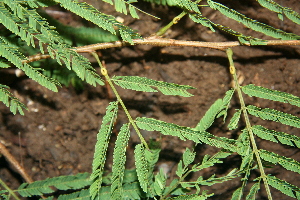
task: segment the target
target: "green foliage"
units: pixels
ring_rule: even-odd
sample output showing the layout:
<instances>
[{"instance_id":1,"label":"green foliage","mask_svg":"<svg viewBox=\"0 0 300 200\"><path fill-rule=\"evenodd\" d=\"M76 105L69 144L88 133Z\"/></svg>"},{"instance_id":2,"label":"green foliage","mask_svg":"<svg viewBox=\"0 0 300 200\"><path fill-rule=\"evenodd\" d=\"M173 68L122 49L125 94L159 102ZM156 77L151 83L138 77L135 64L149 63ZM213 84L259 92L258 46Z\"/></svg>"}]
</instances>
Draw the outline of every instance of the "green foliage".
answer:
<instances>
[{"instance_id":1,"label":"green foliage","mask_svg":"<svg viewBox=\"0 0 300 200\"><path fill-rule=\"evenodd\" d=\"M218 99L208 110L200 121L197 125L195 129L196 130L201 132L206 130L211 126L215 119L217 115L218 115L222 108L223 102L221 99Z\"/></svg>"},{"instance_id":2,"label":"green foliage","mask_svg":"<svg viewBox=\"0 0 300 200\"><path fill-rule=\"evenodd\" d=\"M264 120L271 120L277 122L279 122L286 125L293 126L297 128L300 128L300 118L296 116L282 112L272 109L267 108L263 109L257 107L252 105L248 105L247 108L248 113L252 115L260 118Z\"/></svg>"},{"instance_id":3,"label":"green foliage","mask_svg":"<svg viewBox=\"0 0 300 200\"><path fill-rule=\"evenodd\" d=\"M276 29L273 27L262 23L247 17L244 15L219 3L211 0L207 1L210 7L219 11L224 15L237 21L254 30L260 32L264 33L266 35L276 38L284 40L295 40L300 39L300 36L291 33L287 33L279 29Z\"/></svg>"},{"instance_id":4,"label":"green foliage","mask_svg":"<svg viewBox=\"0 0 300 200\"><path fill-rule=\"evenodd\" d=\"M15 98L12 93L8 91L9 87L4 85L1 85L0 83L0 101L1 101L8 107L10 107L10 111L14 114L18 113L17 112L17 111L22 115L24 115L23 109L27 109L27 108L24 104L19 101L19 99Z\"/></svg>"},{"instance_id":5,"label":"green foliage","mask_svg":"<svg viewBox=\"0 0 300 200\"><path fill-rule=\"evenodd\" d=\"M40 181L34 181L36 182L30 184L26 183L21 184L17 191L22 197L30 197L36 195L40 195L52 193L55 191L50 187L55 187L60 190L78 189L83 188L86 186L90 185L89 173L79 173L79 174L71 176L61 176L52 178L48 178L44 180Z\"/></svg>"},{"instance_id":6,"label":"green foliage","mask_svg":"<svg viewBox=\"0 0 300 200\"><path fill-rule=\"evenodd\" d=\"M182 140L191 140L197 143L204 143L221 148L224 148L233 151L237 151L236 147L235 140L228 139L223 137L218 137L204 131L196 131L191 128L187 127L185 127L170 123L168 123L150 118L146 118L144 117L142 118L138 118L137 117L136 122L139 128L149 131L159 131L163 134L166 135L170 135L179 137Z\"/></svg>"},{"instance_id":7,"label":"green foliage","mask_svg":"<svg viewBox=\"0 0 300 200\"><path fill-rule=\"evenodd\" d=\"M106 158L106 154L112 129L116 118L118 107L118 102L111 102L107 109L106 113L103 119L101 127L97 136L97 142L95 146L95 150L93 162L92 167L93 165L93 171L90 178L92 182L90 189L90 194L93 200L99 192L101 187L102 181L102 177L104 170L104 166Z\"/></svg>"},{"instance_id":8,"label":"green foliage","mask_svg":"<svg viewBox=\"0 0 300 200\"><path fill-rule=\"evenodd\" d=\"M250 95L248 96L253 96L270 100L277 101L281 102L286 103L300 107L300 98L291 94L283 92L277 91L278 90L273 90L259 86L256 86L252 84L244 86L243 85L242 89L244 93Z\"/></svg>"},{"instance_id":9,"label":"green foliage","mask_svg":"<svg viewBox=\"0 0 300 200\"><path fill-rule=\"evenodd\" d=\"M123 190L122 186L125 169L125 167L126 155L125 155L129 137L130 135L129 124L124 124L121 129L116 141L115 146L113 159L112 174L111 198L116 199L122 198Z\"/></svg>"},{"instance_id":10,"label":"green foliage","mask_svg":"<svg viewBox=\"0 0 300 200\"><path fill-rule=\"evenodd\" d=\"M112 78L115 84L125 89L130 89L138 91L151 92L156 92L158 91L152 88L153 87L157 87L157 89L166 95L179 95L185 97L187 97L194 96L186 91L188 89L194 89L196 88L190 86L184 85L180 85L172 83L162 82L164 81L158 81L150 79L144 77L134 76L117 76Z\"/></svg>"},{"instance_id":11,"label":"green foliage","mask_svg":"<svg viewBox=\"0 0 300 200\"><path fill-rule=\"evenodd\" d=\"M117 85L125 89L147 92L160 92L165 95L176 95L184 97L194 96L186 90L195 88L191 86L158 81L138 76L118 76L110 77L98 58L102 74L112 88L117 100L108 105L97 136L91 174L85 173L69 176L61 176L47 179L29 184L24 183L15 191L10 191L8 187L0 191L1 198L7 199L17 191L23 197L28 197L47 194L49 200L56 196L54 188L64 191L65 194L57 196L57 200L81 199L79 200L97 199L206 199L214 195L204 191L200 191L201 186L210 186L216 184L223 184L227 181L244 176L240 179L242 183L232 194L232 199L242 199L245 187L250 181L254 183L245 199L254 199L263 181L269 199L271 199L269 185L289 196L300 199L300 188L270 175L265 174L266 163L270 165L281 165L285 170L300 173L300 162L264 149L258 149L255 140L255 136L272 142L281 143L296 148L300 147L300 137L286 133L268 129L259 125L252 125L248 115L259 117L264 120L272 120L279 123L300 128L300 118L296 116L269 108L262 108L251 105L246 106L242 93L259 98L285 103L300 107L300 98L288 93L253 85L240 86L237 80L231 52L227 50L231 73L235 82L235 88L226 91L224 98L216 100L206 112L195 128L186 127L151 118L141 117L133 119L114 86ZM74 74L82 80L94 86L98 85L104 85L104 81L92 66L89 60L76 52L74 46L117 41L120 35L124 45L134 45L134 39L144 39L138 33L131 28L117 21L115 17L101 12L88 3L71 0L58 0L50 1L34 0L22 1L0 0L0 22L3 26L5 34L0 34L0 68L8 68L12 65L24 71L27 76L41 85L55 92L62 81L66 85L74 78ZM299 40L300 36L280 30L247 17L243 14L218 2L207 0L207 5L199 5L201 1L181 0L144 0L153 4L176 6L182 10L182 15L188 15L191 20L212 30L219 29L237 37L242 44L253 45L265 45L267 41L243 34L221 24L215 23L201 13L201 7L205 6L217 10L222 14L246 26L251 29L272 37L284 40ZM139 129L150 131L157 131L164 135L175 136L183 141L190 140L197 144L204 144L219 148L219 152L214 155L205 155L200 163L196 161L197 153L194 149L186 148L181 159L177 164L176 177L171 181L163 169L157 169L157 164L159 160L160 146L156 149L139 133ZM57 5L95 24L98 27L84 27L76 28L63 25L45 14L40 8L52 5ZM229 121L228 128L238 133L238 139L230 139L223 137L219 137L208 132L209 127L216 123L216 119L223 116L225 123L229 108L235 93L240 101L240 107ZM207 179L200 176L193 180L187 178L189 174L220 164L231 155L240 156L241 160L238 168L228 170L226 175L222 176L213 175ZM124 110L128 118L128 123L124 123L117 136L114 146L112 169L111 173L104 171L110 139L118 113L119 105ZM259 4L276 13L282 21L284 15L295 23L300 24L300 14L271 0L258 0ZM0 85L0 99L14 114L18 112L23 115L23 110L27 107L12 95L8 86ZM116 11L135 18L139 18L137 11L144 12L132 4L137 1L113 0L103 0L114 6ZM138 134L141 142L135 145L134 156L136 169L126 170L126 152L131 133L130 126ZM26 57L38 53L37 60L41 59L43 54L49 54L51 58L61 65L61 72L53 68L49 70L41 62L30 64L31 60ZM251 180L252 171L258 169L260 173L255 179ZM73 72L70 78L66 70ZM177 24L178 17L171 22ZM244 127L241 131L238 127Z\"/></svg>"}]
</instances>

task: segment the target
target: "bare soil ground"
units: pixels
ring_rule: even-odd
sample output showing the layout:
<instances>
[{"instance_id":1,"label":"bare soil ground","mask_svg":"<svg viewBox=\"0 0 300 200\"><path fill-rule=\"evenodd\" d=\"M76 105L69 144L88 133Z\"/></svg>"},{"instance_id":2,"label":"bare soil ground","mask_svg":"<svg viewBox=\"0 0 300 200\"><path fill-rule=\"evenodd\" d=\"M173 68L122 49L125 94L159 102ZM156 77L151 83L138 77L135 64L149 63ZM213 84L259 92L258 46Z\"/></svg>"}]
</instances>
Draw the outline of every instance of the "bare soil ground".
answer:
<instances>
[{"instance_id":1,"label":"bare soil ground","mask_svg":"<svg viewBox=\"0 0 300 200\"><path fill-rule=\"evenodd\" d=\"M49 91L30 79L24 78L19 79L6 73L0 71L0 77L6 77L4 84L11 86L11 91L27 105L30 110L25 112L25 116L13 115L4 105L0 103L0 139L23 166L34 180L40 180L54 176L75 174L81 172L91 172L91 166L96 138L106 107L112 100L106 87L94 87L86 85L83 91L78 93L71 87L63 87L56 93ZM231 86L231 78L228 69L228 61L225 53L221 51L201 48L182 48L142 46L116 48L101 51L110 75L122 75L143 76L157 80L189 85L198 88L190 91L194 96L189 98L165 96L160 93L145 93L118 89L128 108L133 117L150 117L184 126L195 127L205 112L215 100L223 97L225 93ZM300 47L248 47L244 46L234 48L234 59L242 85L253 83L257 85L290 93L300 97L300 64ZM180 13L179 9L142 3L137 4L139 8L163 19L159 20L140 13L141 20L136 20L124 15L115 13L110 5L98 2L95 6L105 13L122 16L126 25L138 30L142 36L148 36L166 24L174 17ZM276 15L258 6L257 1L221 1L226 5L238 10L250 17L286 31L300 35L300 27L285 19L282 23ZM212 41L231 41L236 39L218 30L214 33L202 26L191 22L188 18L184 18L168 32L166 37L183 40ZM174 137L162 136L156 133L144 132L145 137L160 140L163 149L158 166L167 166L170 179L175 177L176 165L186 147L191 147L195 144L190 141L183 142ZM220 176L227 174L233 167L238 167L241 160L239 156L231 156L221 164L192 175L189 179L194 179L200 175L207 178L213 174ZM204 7L202 12L212 20L230 27L247 35L251 35L265 39L270 39L222 16L216 11ZM2 155L0 159L0 177L14 190L24 181ZM300 153L298 149L257 139L259 147L300 161ZM237 179L223 184L218 184L211 187L202 187L217 195L210 199L230 199L232 192L240 186L241 182ZM286 104L253 98L247 98L247 104L253 104L262 107L270 107L293 115L300 116L300 109ZM277 166L266 171L299 187L300 183L300 175ZM226 125L220 119L208 130L214 135L236 139L240 131L229 131ZM300 136L299 130L278 123L262 121L252 117L252 124L262 124L268 128ZM133 146L140 141L133 131L128 152L127 168L134 168ZM213 155L219 149L203 144L197 146L197 161L201 160L205 154ZM278 1L300 13L300 4L298 0ZM116 128L127 121L125 114L120 110ZM290 199L272 188L273 199ZM266 194L262 188L257 199L267 199ZM231 107L232 113L239 105L236 97ZM111 169L112 152L108 156L107 170ZM79 18L74 17L68 23L74 25ZM240 130L245 126L241 123Z\"/></svg>"}]
</instances>

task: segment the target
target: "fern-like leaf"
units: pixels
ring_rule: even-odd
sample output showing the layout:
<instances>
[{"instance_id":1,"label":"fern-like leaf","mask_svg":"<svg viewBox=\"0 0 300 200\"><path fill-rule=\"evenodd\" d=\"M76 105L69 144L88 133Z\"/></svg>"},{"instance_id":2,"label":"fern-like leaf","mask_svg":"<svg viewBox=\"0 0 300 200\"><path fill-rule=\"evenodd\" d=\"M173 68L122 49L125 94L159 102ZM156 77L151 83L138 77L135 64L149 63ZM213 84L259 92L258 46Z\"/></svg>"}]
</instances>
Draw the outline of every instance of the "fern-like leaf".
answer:
<instances>
[{"instance_id":1,"label":"fern-like leaf","mask_svg":"<svg viewBox=\"0 0 300 200\"><path fill-rule=\"evenodd\" d=\"M222 137L218 137L211 134L207 132L203 131L202 132L193 130L192 128L180 126L175 124L169 123L164 122L156 119L148 118L142 117L144 118L137 118L136 120L136 124L137 124L139 128L149 131L160 131L162 134L167 135L177 136L178 137L182 140L191 140L197 143L202 143L202 142L212 146L215 146L219 148L223 148L236 152L237 150L235 144L236 146L235 140L229 139Z\"/></svg>"},{"instance_id":2,"label":"fern-like leaf","mask_svg":"<svg viewBox=\"0 0 300 200\"><path fill-rule=\"evenodd\" d=\"M160 5L176 6L177 5L176 0L144 0L142 1L153 3Z\"/></svg>"},{"instance_id":3,"label":"fern-like leaf","mask_svg":"<svg viewBox=\"0 0 300 200\"><path fill-rule=\"evenodd\" d=\"M278 143L278 141L283 144L289 145L291 146L295 146L299 148L300 148L300 137L282 132L278 132L273 130L271 130L259 125L256 125L252 127L252 130L254 134L263 139Z\"/></svg>"},{"instance_id":4,"label":"fern-like leaf","mask_svg":"<svg viewBox=\"0 0 300 200\"><path fill-rule=\"evenodd\" d=\"M277 101L281 102L286 103L300 107L300 98L291 94L283 92L277 91L278 90L273 90L259 86L256 86L252 84L241 87L242 88L243 92L251 97L252 96L253 96L270 100Z\"/></svg>"},{"instance_id":5,"label":"fern-like leaf","mask_svg":"<svg viewBox=\"0 0 300 200\"><path fill-rule=\"evenodd\" d=\"M61 176L52 178L48 178L42 181L36 181L30 184L26 183L21 184L17 191L22 197L30 197L34 195L39 195L48 194L53 192L55 191L49 187L53 187L53 186L61 190L75 189L79 189L91 184L90 183L89 174L87 173L79 173L79 174L71 176Z\"/></svg>"},{"instance_id":6,"label":"fern-like leaf","mask_svg":"<svg viewBox=\"0 0 300 200\"><path fill-rule=\"evenodd\" d=\"M156 92L158 91L152 88L153 87L157 87L157 89L166 95L177 95L185 97L186 97L194 96L186 91L188 89L194 89L196 88L186 85L180 85L172 83L162 82L164 81L158 81L146 78L147 77L131 76L116 76L111 79L115 82L114 83L125 89L130 89L138 91L151 92Z\"/></svg>"},{"instance_id":7,"label":"fern-like leaf","mask_svg":"<svg viewBox=\"0 0 300 200\"><path fill-rule=\"evenodd\" d=\"M280 191L288 196L298 199L300 198L300 188L289 183L283 180L279 179L276 177L269 175L267 177L268 184Z\"/></svg>"},{"instance_id":8,"label":"fern-like leaf","mask_svg":"<svg viewBox=\"0 0 300 200\"><path fill-rule=\"evenodd\" d=\"M201 163L202 164L197 164L192 167L192 171L196 172L209 167L213 166L217 163L222 163L224 162L220 159L225 159L227 157L231 155L232 154L224 151L221 151L212 156L208 155L205 155Z\"/></svg>"},{"instance_id":9,"label":"fern-like leaf","mask_svg":"<svg viewBox=\"0 0 300 200\"><path fill-rule=\"evenodd\" d=\"M10 111L14 114L18 113L17 112L17 111L22 115L24 115L23 109L27 109L26 105L20 102L20 100L15 97L14 97L12 93L8 91L9 87L4 85L1 85L0 83L0 101L2 101L6 106L10 108Z\"/></svg>"},{"instance_id":10,"label":"fern-like leaf","mask_svg":"<svg viewBox=\"0 0 300 200\"><path fill-rule=\"evenodd\" d=\"M250 189L249 194L246 196L246 200L253 200L257 199L255 197L258 192L258 191L260 188L260 182L256 182L258 183L253 184L251 188Z\"/></svg>"},{"instance_id":11,"label":"fern-like leaf","mask_svg":"<svg viewBox=\"0 0 300 200\"><path fill-rule=\"evenodd\" d=\"M261 39L255 38L251 36L247 36L230 28L217 23L212 22L212 21L198 13L194 14L189 14L189 16L194 22L199 23L204 26L210 28L211 31L215 32L215 29L212 27L216 27L221 30L232 35L237 37L239 41L243 44L260 45L265 45L266 43L266 41Z\"/></svg>"},{"instance_id":12,"label":"fern-like leaf","mask_svg":"<svg viewBox=\"0 0 300 200\"><path fill-rule=\"evenodd\" d=\"M148 165L147 161L145 157L145 147L142 145L144 144L137 144L134 151L135 159L135 161L136 169L140 185L142 189L145 193L147 193L149 184L148 175L149 171L148 170Z\"/></svg>"},{"instance_id":13,"label":"fern-like leaf","mask_svg":"<svg viewBox=\"0 0 300 200\"><path fill-rule=\"evenodd\" d=\"M203 117L200 121L195 128L195 130L200 131L204 131L208 129L212 124L214 121L216 117L223 108L223 103L222 99L217 99L207 111Z\"/></svg>"},{"instance_id":14,"label":"fern-like leaf","mask_svg":"<svg viewBox=\"0 0 300 200\"><path fill-rule=\"evenodd\" d=\"M97 142L95 146L95 150L92 168L93 171L90 178L92 181L92 183L90 187L90 194L92 199L96 199L95 198L101 187L102 179L102 175L104 170L104 166L106 158L106 154L110 137L113 126L116 118L118 107L118 103L117 101L115 102L111 102L107 109L105 116L103 118L102 124L98 134L97 135Z\"/></svg>"},{"instance_id":15,"label":"fern-like leaf","mask_svg":"<svg viewBox=\"0 0 300 200\"><path fill-rule=\"evenodd\" d=\"M231 118L229 123L228 126L229 130L233 130L237 128L239 120L240 120L240 118L242 110L240 109L238 109L234 114L232 118Z\"/></svg>"},{"instance_id":16,"label":"fern-like leaf","mask_svg":"<svg viewBox=\"0 0 300 200\"><path fill-rule=\"evenodd\" d=\"M284 40L295 40L300 39L300 36L299 36L295 34L285 32L279 29L276 29L273 27L262 23L247 17L244 15L219 3L215 2L211 0L207 1L210 7L219 11L224 15L237 21L254 30L265 34L272 37Z\"/></svg>"},{"instance_id":17,"label":"fern-like leaf","mask_svg":"<svg viewBox=\"0 0 300 200\"><path fill-rule=\"evenodd\" d=\"M278 155L278 154L261 149L259 152L260 157L264 160L270 162L274 164L279 164L286 169L292 171L296 172L300 174L300 163L293 159Z\"/></svg>"},{"instance_id":18,"label":"fern-like leaf","mask_svg":"<svg viewBox=\"0 0 300 200\"><path fill-rule=\"evenodd\" d=\"M296 127L296 128L300 128L300 118L296 116L282 112L272 109L267 108L263 109L257 107L252 105L248 105L247 108L248 113L255 116L260 118L264 120L270 120L282 123L283 124Z\"/></svg>"},{"instance_id":19,"label":"fern-like leaf","mask_svg":"<svg viewBox=\"0 0 300 200\"><path fill-rule=\"evenodd\" d=\"M223 108L217 116L217 118L222 117L220 116L224 116L224 117L223 121L225 122L227 116L227 112L230 104L230 102L233 96L235 90L233 89L228 90L225 94L225 95L223 99Z\"/></svg>"},{"instance_id":20,"label":"fern-like leaf","mask_svg":"<svg viewBox=\"0 0 300 200\"><path fill-rule=\"evenodd\" d=\"M15 65L15 66L24 71L27 76L36 81L47 88L53 91L57 92L56 84L57 85L59 85L59 83L53 79L49 78L45 76L37 70L28 64L26 63L23 64L22 62L25 58L16 48L9 46L7 42L3 39L5 38L0 37L0 56L2 56Z\"/></svg>"},{"instance_id":21,"label":"fern-like leaf","mask_svg":"<svg viewBox=\"0 0 300 200\"><path fill-rule=\"evenodd\" d=\"M162 169L155 175L155 181L153 185L155 191L157 195L161 196L165 190L166 188L166 182L167 178L165 173L164 173Z\"/></svg>"},{"instance_id":22,"label":"fern-like leaf","mask_svg":"<svg viewBox=\"0 0 300 200\"><path fill-rule=\"evenodd\" d=\"M282 20L283 20L283 13L291 20L295 23L300 24L300 17L299 13L298 13L287 7L284 7L277 3L272 0L258 0L261 6L268 8L268 9L277 13L279 18Z\"/></svg>"},{"instance_id":23,"label":"fern-like leaf","mask_svg":"<svg viewBox=\"0 0 300 200\"><path fill-rule=\"evenodd\" d=\"M122 186L124 175L125 170L126 154L126 148L128 144L129 137L130 135L129 124L124 124L121 128L116 141L115 144L113 159L112 173L111 198L114 199L120 199L122 198L123 190Z\"/></svg>"},{"instance_id":24,"label":"fern-like leaf","mask_svg":"<svg viewBox=\"0 0 300 200\"><path fill-rule=\"evenodd\" d=\"M131 29L128 27L123 25L114 18L114 17L100 12L92 6L84 2L79 2L79 3L73 0L55 0L55 1L60 3L63 7L80 16L92 22L105 30L107 30L113 34L116 35L116 30L115 32L114 26L118 27L121 35L122 39L132 44L133 44L132 38L133 39L141 38L141 37Z\"/></svg>"},{"instance_id":25,"label":"fern-like leaf","mask_svg":"<svg viewBox=\"0 0 300 200\"><path fill-rule=\"evenodd\" d=\"M86 189L82 189L82 190L68 194L61 195L56 199L59 200L90 200L89 192L90 191Z\"/></svg>"},{"instance_id":26,"label":"fern-like leaf","mask_svg":"<svg viewBox=\"0 0 300 200\"><path fill-rule=\"evenodd\" d=\"M227 174L227 175L220 177L215 177L215 175L213 175L209 178L205 180L204 181L202 176L201 176L197 179L196 183L200 185L205 185L209 186L213 185L217 183L222 183L226 181L231 180L239 176L240 176L241 172L237 169L234 169Z\"/></svg>"},{"instance_id":27,"label":"fern-like leaf","mask_svg":"<svg viewBox=\"0 0 300 200\"><path fill-rule=\"evenodd\" d=\"M241 200L241 199L243 195L243 187L240 187L236 189L233 193L231 197L231 200Z\"/></svg>"}]
</instances>

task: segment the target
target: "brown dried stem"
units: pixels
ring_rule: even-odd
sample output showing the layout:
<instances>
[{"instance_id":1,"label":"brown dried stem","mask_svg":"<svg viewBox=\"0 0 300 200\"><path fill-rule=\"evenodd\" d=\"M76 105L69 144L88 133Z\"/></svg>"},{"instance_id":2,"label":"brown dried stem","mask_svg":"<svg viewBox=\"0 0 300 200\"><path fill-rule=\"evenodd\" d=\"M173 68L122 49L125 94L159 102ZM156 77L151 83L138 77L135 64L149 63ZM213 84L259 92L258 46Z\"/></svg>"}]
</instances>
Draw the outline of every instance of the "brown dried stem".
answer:
<instances>
[{"instance_id":1,"label":"brown dried stem","mask_svg":"<svg viewBox=\"0 0 300 200\"><path fill-rule=\"evenodd\" d=\"M15 168L24 179L27 183L32 183L33 181L31 177L29 176L25 170L20 164L14 157L0 141L0 153L8 160L10 164L14 166Z\"/></svg>"},{"instance_id":2,"label":"brown dried stem","mask_svg":"<svg viewBox=\"0 0 300 200\"><path fill-rule=\"evenodd\" d=\"M208 42L192 41L178 40L162 38L157 36L152 36L142 39L134 39L133 41L133 45L146 45L159 46L182 47L191 47L208 48L221 50L225 50L233 47L242 46L244 45L237 41L221 42ZM100 43L73 48L73 50L79 53L88 52L93 52L97 50L117 47L130 46L131 44L127 42L121 41L115 41L117 42ZM272 46L291 46L300 45L300 40L267 40L265 45ZM38 54L31 56L29 56L27 60L23 60L23 63L27 63L43 59L50 58L50 55L44 54ZM250 44L246 46L251 46Z\"/></svg>"}]
</instances>

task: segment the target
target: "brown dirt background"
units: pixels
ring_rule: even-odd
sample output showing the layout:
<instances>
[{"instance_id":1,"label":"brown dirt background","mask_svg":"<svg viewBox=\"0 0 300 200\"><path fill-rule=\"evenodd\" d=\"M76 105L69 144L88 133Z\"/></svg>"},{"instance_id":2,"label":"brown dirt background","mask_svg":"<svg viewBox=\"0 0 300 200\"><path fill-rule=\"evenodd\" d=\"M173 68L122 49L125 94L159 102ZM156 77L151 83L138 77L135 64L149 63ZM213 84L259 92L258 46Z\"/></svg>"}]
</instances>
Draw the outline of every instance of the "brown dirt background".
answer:
<instances>
[{"instance_id":1,"label":"brown dirt background","mask_svg":"<svg viewBox=\"0 0 300 200\"><path fill-rule=\"evenodd\" d=\"M0 139L23 166L34 180L42 180L48 177L75 174L81 172L91 172L91 166L96 138L106 108L111 100L105 87L98 86L94 87L86 85L83 92L77 93L73 87L59 89L58 93L51 92L30 79L24 78L17 78L6 71L0 71L2 81L11 87L11 92L29 107L29 111L25 111L25 116L13 115L4 104L0 104ZM223 97L225 93L231 86L231 79L228 69L228 63L225 52L203 48L136 46L133 47L116 48L101 51L110 75L131 75L143 76L157 80L189 85L198 88L190 91L194 96L189 98L165 96L160 93L146 93L131 91L126 91L118 87L119 92L133 117L150 117L184 126L195 127L205 112L214 101ZM234 47L234 60L242 85L253 83L257 85L290 93L299 96L300 67L299 63L300 47L278 47L272 46L248 47ZM111 6L102 2L88 1L92 3L103 12L124 18L124 23L137 30L143 36L148 36L157 31L180 13L179 9L142 3L137 4L139 8L163 19L158 20L140 13L141 20L136 20L113 11ZM243 13L252 18L289 32L300 35L300 27L286 19L282 23L276 15L261 7L254 0L240 1L229 0L220 2ZM170 179L175 177L176 164L180 159L185 148L194 146L193 142L189 141L182 142L178 138L160 135L156 133L142 132L147 139L153 138L161 141L162 151L157 167L167 167ZM236 39L218 30L214 33L198 24L193 23L189 18L184 18L167 33L166 37L183 40L212 41L231 41ZM200 175L207 178L214 174L221 176L227 174L233 167L238 167L241 160L239 156L232 156L226 159L223 163L194 174L188 178L194 180ZM203 8L203 14L215 22L231 27L246 34L265 39L271 38L255 32L230 19L222 17L218 12L207 8ZM13 189L15 189L24 181L2 155L0 159L0 177ZM230 199L233 191L239 187L241 183L238 178L223 184L217 184L211 187L200 187L217 195L209 199ZM298 149L285 145L277 144L257 139L257 143L259 147L300 161L300 153ZM286 104L253 98L247 98L247 104L253 104L262 107L269 107L298 116L300 115L300 109ZM299 187L300 179L299 174L288 171L278 165L265 171ZM236 139L243 125L242 123L238 131L229 131L226 125L221 120L217 120L209 130L214 135ZM253 124L262 124L268 128L300 136L299 130L278 123L262 121L256 118L251 118ZM133 131L127 157L127 168L134 168L133 146L140 141ZM197 154L196 161L200 161L206 153L212 155L219 149L202 144L197 146ZM300 12L300 2L295 0L277 2ZM121 124L128 121L120 108L116 129L120 128ZM271 188L274 199L291 199L275 189ZM71 25L77 25L79 17L68 15L73 17L61 21ZM109 151L106 169L110 171L113 152ZM235 97L230 109L232 113L240 105ZM256 199L267 199L263 186ZM250 177L254 178L259 174L258 171Z\"/></svg>"}]
</instances>

